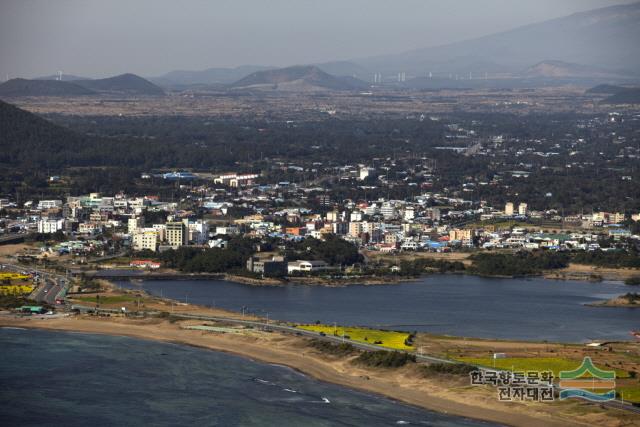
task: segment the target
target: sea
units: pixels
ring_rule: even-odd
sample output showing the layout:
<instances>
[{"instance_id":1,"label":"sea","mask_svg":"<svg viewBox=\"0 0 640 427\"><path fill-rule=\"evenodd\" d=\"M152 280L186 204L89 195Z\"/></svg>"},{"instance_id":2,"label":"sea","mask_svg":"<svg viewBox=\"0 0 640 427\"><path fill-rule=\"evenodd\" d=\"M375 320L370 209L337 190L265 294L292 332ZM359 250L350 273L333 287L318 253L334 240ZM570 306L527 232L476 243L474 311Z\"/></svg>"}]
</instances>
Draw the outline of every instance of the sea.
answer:
<instances>
[{"instance_id":1,"label":"sea","mask_svg":"<svg viewBox=\"0 0 640 427\"><path fill-rule=\"evenodd\" d=\"M175 344L141 340L125 337L0 327L0 424L5 427L20 426L226 426L391 426L406 425L452 427L496 426L489 423L428 411L378 396L315 380L284 366L266 364L224 353Z\"/></svg>"}]
</instances>

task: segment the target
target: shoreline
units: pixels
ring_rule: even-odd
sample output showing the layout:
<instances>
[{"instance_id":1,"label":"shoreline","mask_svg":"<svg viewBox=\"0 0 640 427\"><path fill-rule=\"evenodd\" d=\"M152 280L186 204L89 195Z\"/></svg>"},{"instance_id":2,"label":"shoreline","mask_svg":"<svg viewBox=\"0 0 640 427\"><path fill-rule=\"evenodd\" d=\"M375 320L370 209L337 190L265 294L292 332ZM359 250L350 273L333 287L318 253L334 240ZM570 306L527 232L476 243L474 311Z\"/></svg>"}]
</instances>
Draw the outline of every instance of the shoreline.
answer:
<instances>
[{"instance_id":1,"label":"shoreline","mask_svg":"<svg viewBox=\"0 0 640 427\"><path fill-rule=\"evenodd\" d=\"M205 334L197 331L182 329L180 325L167 322L154 323L106 318L67 317L52 319L1 317L0 327L15 327L120 336L184 345L231 354L260 362L285 366L317 380L383 396L402 403L437 412L515 426L543 426L588 425L588 423L563 418L551 419L551 414L529 404L507 404L499 402L482 390L470 395L461 396L454 391L448 391L433 381L415 379L405 386L406 379L395 373L357 368L326 356L318 355L302 345L306 342L298 338L277 334L283 339L291 340L291 348L272 341L266 343L253 340L239 339L228 334ZM562 408L555 405L544 408L559 412Z\"/></svg>"},{"instance_id":2,"label":"shoreline","mask_svg":"<svg viewBox=\"0 0 640 427\"><path fill-rule=\"evenodd\" d=\"M212 274L204 273L198 273L188 274L175 272L129 275L106 275L92 276L93 278L111 281L130 280L219 280L259 287L264 286L279 286L298 285L332 287L343 287L355 285L369 286L388 285L394 285L419 281L426 278L438 275L460 275L488 279L531 279L536 278L554 281L574 281L592 283L612 282L617 284L624 283L624 278L612 273L604 276L594 273L592 274L561 270L562 271L548 270L539 274L519 276L487 275L462 271L458 272L436 272L424 273L419 276L367 277L344 279L337 279L318 277L290 277L286 279L266 278L255 278L227 273ZM599 270L594 270L600 274Z\"/></svg>"}]
</instances>

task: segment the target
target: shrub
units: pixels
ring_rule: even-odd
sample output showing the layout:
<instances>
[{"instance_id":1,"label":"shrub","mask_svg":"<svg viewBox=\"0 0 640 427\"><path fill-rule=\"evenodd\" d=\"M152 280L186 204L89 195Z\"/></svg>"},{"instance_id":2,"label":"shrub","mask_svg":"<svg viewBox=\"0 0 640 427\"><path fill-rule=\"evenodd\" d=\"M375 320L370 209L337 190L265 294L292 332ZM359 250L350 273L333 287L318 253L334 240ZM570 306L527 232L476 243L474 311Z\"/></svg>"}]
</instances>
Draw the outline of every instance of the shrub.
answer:
<instances>
[{"instance_id":1,"label":"shrub","mask_svg":"<svg viewBox=\"0 0 640 427\"><path fill-rule=\"evenodd\" d=\"M407 363L416 361L415 355L407 353L394 351L371 351L369 352L364 352L354 360L354 363L366 366L374 367L397 368L406 365Z\"/></svg>"},{"instance_id":2,"label":"shrub","mask_svg":"<svg viewBox=\"0 0 640 427\"><path fill-rule=\"evenodd\" d=\"M339 356L346 356L351 355L357 352L356 348L352 344L346 343L332 343L325 341L314 339L310 341L309 346L324 353Z\"/></svg>"},{"instance_id":3,"label":"shrub","mask_svg":"<svg viewBox=\"0 0 640 427\"><path fill-rule=\"evenodd\" d=\"M636 286L640 285L640 276L632 276L634 277L627 278L624 283L627 285Z\"/></svg>"},{"instance_id":4,"label":"shrub","mask_svg":"<svg viewBox=\"0 0 640 427\"><path fill-rule=\"evenodd\" d=\"M457 363L434 363L420 367L421 371L424 376L430 376L438 374L462 376L468 376L470 372L474 371L476 368L470 365Z\"/></svg>"}]
</instances>

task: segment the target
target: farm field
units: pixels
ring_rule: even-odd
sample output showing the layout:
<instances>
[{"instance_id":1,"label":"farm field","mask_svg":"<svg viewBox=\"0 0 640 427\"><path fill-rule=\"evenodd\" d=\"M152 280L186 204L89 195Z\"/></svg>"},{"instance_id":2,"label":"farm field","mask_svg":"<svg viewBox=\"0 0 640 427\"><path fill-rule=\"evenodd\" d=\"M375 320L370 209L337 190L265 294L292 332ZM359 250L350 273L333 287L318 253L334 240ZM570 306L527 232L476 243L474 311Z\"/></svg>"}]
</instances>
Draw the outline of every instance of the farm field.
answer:
<instances>
[{"instance_id":1,"label":"farm field","mask_svg":"<svg viewBox=\"0 0 640 427\"><path fill-rule=\"evenodd\" d=\"M322 332L326 334L340 337L344 335L352 340L364 343L378 345L382 347L394 350L414 350L414 347L406 344L410 334L406 332L389 331L355 327L348 327L325 325L297 325L298 328L319 333Z\"/></svg>"},{"instance_id":2,"label":"farm field","mask_svg":"<svg viewBox=\"0 0 640 427\"><path fill-rule=\"evenodd\" d=\"M528 358L504 358L494 359L490 357L482 358L477 358L463 357L455 359L470 364L484 366L491 368L495 368L514 371L552 371L556 379L561 371L570 371L576 369L582 361L558 357ZM629 378L628 372L620 369L613 369L616 373L616 378ZM603 367L606 371L611 369Z\"/></svg>"}]
</instances>

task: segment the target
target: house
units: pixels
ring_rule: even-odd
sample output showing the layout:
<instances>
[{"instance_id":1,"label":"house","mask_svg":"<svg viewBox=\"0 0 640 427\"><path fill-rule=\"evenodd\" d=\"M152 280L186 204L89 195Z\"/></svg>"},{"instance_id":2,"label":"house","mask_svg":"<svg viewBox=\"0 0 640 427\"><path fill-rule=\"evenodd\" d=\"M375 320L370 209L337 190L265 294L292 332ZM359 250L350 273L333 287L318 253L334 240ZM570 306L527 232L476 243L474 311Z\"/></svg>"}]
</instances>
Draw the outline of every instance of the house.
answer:
<instances>
[{"instance_id":1,"label":"house","mask_svg":"<svg viewBox=\"0 0 640 427\"><path fill-rule=\"evenodd\" d=\"M149 260L133 260L129 263L130 267L142 268L157 269L161 267L161 263Z\"/></svg>"}]
</instances>

